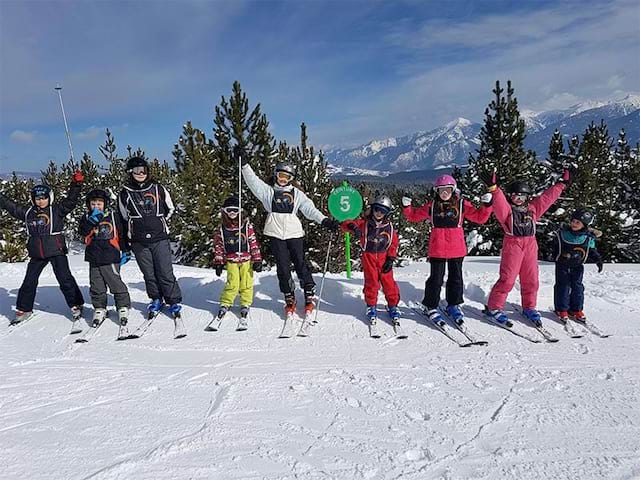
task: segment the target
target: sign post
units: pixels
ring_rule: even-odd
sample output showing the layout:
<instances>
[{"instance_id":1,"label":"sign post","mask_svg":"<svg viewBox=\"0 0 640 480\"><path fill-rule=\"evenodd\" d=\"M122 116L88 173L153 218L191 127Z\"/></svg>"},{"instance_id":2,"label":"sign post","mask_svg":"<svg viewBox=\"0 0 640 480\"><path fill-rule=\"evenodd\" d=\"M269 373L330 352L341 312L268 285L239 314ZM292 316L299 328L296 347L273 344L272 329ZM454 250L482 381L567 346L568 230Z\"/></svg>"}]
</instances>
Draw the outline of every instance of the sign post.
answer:
<instances>
[{"instance_id":1,"label":"sign post","mask_svg":"<svg viewBox=\"0 0 640 480\"><path fill-rule=\"evenodd\" d=\"M359 192L344 181L342 185L334 189L329 196L328 201L328 208L332 216L337 220L341 222L357 218L361 213L363 205L362 197ZM350 232L345 233L345 254L347 278L351 278L351 263L350 240Z\"/></svg>"}]
</instances>

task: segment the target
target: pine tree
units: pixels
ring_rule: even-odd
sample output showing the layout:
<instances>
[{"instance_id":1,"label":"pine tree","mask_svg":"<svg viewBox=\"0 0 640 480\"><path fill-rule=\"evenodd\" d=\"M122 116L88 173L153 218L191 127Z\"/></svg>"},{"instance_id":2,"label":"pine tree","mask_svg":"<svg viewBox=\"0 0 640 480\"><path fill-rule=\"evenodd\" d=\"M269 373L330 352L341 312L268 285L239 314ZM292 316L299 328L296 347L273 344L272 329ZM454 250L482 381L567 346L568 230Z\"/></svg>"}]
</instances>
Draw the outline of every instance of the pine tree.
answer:
<instances>
[{"instance_id":1,"label":"pine tree","mask_svg":"<svg viewBox=\"0 0 640 480\"><path fill-rule=\"evenodd\" d=\"M27 240L26 226L24 221L16 219L3 209L0 209L0 262L18 262L25 261L28 257L26 246ZM19 205L26 206L31 204L31 199L30 192L34 185L33 179L19 179L14 172L10 180L0 182L0 192Z\"/></svg>"}]
</instances>

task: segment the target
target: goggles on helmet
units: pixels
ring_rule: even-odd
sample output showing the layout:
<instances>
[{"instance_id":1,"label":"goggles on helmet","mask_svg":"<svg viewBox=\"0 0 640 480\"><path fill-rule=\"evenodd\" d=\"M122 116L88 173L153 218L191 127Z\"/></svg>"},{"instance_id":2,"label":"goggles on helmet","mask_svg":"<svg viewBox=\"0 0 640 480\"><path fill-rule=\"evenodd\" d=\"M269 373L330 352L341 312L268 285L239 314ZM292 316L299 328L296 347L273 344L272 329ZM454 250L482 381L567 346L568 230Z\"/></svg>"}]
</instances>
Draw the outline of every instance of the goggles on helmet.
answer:
<instances>
[{"instance_id":1,"label":"goggles on helmet","mask_svg":"<svg viewBox=\"0 0 640 480\"><path fill-rule=\"evenodd\" d=\"M136 166L131 169L131 172L134 174L138 174L138 175L147 173L147 168L144 166Z\"/></svg>"},{"instance_id":2,"label":"goggles on helmet","mask_svg":"<svg viewBox=\"0 0 640 480\"><path fill-rule=\"evenodd\" d=\"M277 171L276 174L276 178L279 180L290 182L294 177L290 173L283 171Z\"/></svg>"},{"instance_id":3,"label":"goggles on helmet","mask_svg":"<svg viewBox=\"0 0 640 480\"><path fill-rule=\"evenodd\" d=\"M382 205L376 204L375 203L372 207L373 212L378 212L384 214L385 216L389 214L390 210L386 207Z\"/></svg>"}]
</instances>

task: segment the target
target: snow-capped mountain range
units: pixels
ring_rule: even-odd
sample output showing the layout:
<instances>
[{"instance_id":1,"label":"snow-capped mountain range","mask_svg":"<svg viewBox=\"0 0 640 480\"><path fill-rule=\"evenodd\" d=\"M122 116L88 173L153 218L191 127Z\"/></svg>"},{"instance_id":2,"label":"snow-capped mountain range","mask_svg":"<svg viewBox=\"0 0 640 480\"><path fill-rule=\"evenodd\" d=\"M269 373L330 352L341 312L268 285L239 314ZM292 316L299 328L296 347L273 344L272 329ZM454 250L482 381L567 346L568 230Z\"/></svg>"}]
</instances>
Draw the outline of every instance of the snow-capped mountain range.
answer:
<instances>
[{"instance_id":1,"label":"snow-capped mountain range","mask_svg":"<svg viewBox=\"0 0 640 480\"><path fill-rule=\"evenodd\" d=\"M364 145L346 149L336 148L325 151L325 157L330 165L350 168L393 172L447 168L453 165L463 165L467 163L469 154L479 147L478 135L482 125L463 118L458 118L443 126L429 131L422 131L410 135L379 140L374 140ZM586 102L577 104L567 109L539 112L524 110L520 112L527 129L525 147L536 151L539 159L546 158L549 142L553 133L557 129L567 138L582 134L588 125L593 121L597 123L603 120L608 124L610 136L616 136L620 129L624 128L631 146L640 140L640 95L630 94L620 100L609 102Z\"/></svg>"}]
</instances>

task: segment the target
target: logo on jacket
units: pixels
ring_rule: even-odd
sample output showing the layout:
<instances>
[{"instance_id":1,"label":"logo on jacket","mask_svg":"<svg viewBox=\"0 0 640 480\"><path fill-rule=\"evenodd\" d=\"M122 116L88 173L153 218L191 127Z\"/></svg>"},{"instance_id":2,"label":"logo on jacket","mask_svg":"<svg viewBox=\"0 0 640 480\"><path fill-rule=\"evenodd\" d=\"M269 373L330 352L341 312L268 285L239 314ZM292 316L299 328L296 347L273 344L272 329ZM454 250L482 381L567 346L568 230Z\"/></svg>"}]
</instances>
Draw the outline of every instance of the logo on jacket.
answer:
<instances>
[{"instance_id":1,"label":"logo on jacket","mask_svg":"<svg viewBox=\"0 0 640 480\"><path fill-rule=\"evenodd\" d=\"M38 227L47 226L50 224L50 219L48 215L44 213L39 213L41 214L37 214L35 219L33 223L34 223L34 225Z\"/></svg>"},{"instance_id":2,"label":"logo on jacket","mask_svg":"<svg viewBox=\"0 0 640 480\"><path fill-rule=\"evenodd\" d=\"M103 236L102 237L111 235L113 231L113 227L111 223L109 222L102 222L97 226L98 234L98 235Z\"/></svg>"},{"instance_id":3,"label":"logo on jacket","mask_svg":"<svg viewBox=\"0 0 640 480\"><path fill-rule=\"evenodd\" d=\"M288 206L293 204L294 202L294 197L291 193L287 192L283 192L279 197L275 198L275 202L280 205L280 204Z\"/></svg>"},{"instance_id":4,"label":"logo on jacket","mask_svg":"<svg viewBox=\"0 0 640 480\"><path fill-rule=\"evenodd\" d=\"M157 198L152 192L148 192L144 194L139 202L140 206L144 212L149 214L155 212L157 203Z\"/></svg>"}]
</instances>

